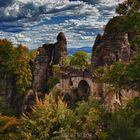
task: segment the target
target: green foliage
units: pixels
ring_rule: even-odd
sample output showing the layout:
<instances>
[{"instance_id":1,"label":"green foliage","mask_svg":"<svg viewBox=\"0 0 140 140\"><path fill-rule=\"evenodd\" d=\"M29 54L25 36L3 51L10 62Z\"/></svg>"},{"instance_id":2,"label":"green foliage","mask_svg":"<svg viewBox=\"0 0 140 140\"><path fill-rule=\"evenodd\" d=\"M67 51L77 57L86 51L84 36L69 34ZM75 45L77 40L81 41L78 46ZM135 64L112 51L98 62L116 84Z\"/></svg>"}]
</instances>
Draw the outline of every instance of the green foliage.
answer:
<instances>
[{"instance_id":1,"label":"green foliage","mask_svg":"<svg viewBox=\"0 0 140 140\"><path fill-rule=\"evenodd\" d=\"M56 77L58 77L59 79L60 75L60 66L58 65L53 65L52 68L53 72L53 76Z\"/></svg>"},{"instance_id":2,"label":"green foliage","mask_svg":"<svg viewBox=\"0 0 140 140\"><path fill-rule=\"evenodd\" d=\"M16 98L13 100L16 101L16 105L20 105L19 106L22 104L23 96L30 87L31 86L32 78L32 74L30 66L30 62L31 58L30 58L28 49L24 46L20 45L16 47L13 47L12 43L5 39L4 40L0 40L0 91L1 93L10 94L5 92L11 90L12 93L9 93ZM12 106L10 106L11 104L9 102L9 109L8 107L5 112L7 115L6 111L9 112L9 110L13 110L16 108L10 108ZM18 109L18 106L17 107Z\"/></svg>"},{"instance_id":3,"label":"green foliage","mask_svg":"<svg viewBox=\"0 0 140 140\"><path fill-rule=\"evenodd\" d=\"M128 11L128 5L126 1L123 3L119 4L117 8L116 9L116 13L120 14L121 15L127 15Z\"/></svg>"},{"instance_id":4,"label":"green foliage","mask_svg":"<svg viewBox=\"0 0 140 140\"><path fill-rule=\"evenodd\" d=\"M116 7L116 12L121 15L128 15L136 13L138 13L138 11L140 8L140 4L139 0L127 0L123 2L124 3L119 4L117 8Z\"/></svg>"},{"instance_id":5,"label":"green foliage","mask_svg":"<svg viewBox=\"0 0 140 140\"><path fill-rule=\"evenodd\" d=\"M128 16L117 16L111 19L106 26L105 31L108 32L118 32L116 33L121 32L127 32L140 33L140 14L138 13L139 14L135 14Z\"/></svg>"},{"instance_id":6,"label":"green foliage","mask_svg":"<svg viewBox=\"0 0 140 140\"><path fill-rule=\"evenodd\" d=\"M17 53L17 57L16 66L17 64L15 72L16 76L16 86L19 94L20 91L21 94L25 93L27 89L31 86L32 78L32 74L31 69L29 64L30 60L28 49L24 46L20 45L16 48Z\"/></svg>"},{"instance_id":7,"label":"green foliage","mask_svg":"<svg viewBox=\"0 0 140 140\"><path fill-rule=\"evenodd\" d=\"M47 85L48 87L47 88L50 92L56 84L59 83L59 79L56 77L51 77L53 78L49 78Z\"/></svg>"},{"instance_id":8,"label":"green foliage","mask_svg":"<svg viewBox=\"0 0 140 140\"><path fill-rule=\"evenodd\" d=\"M70 66L74 68L83 70L86 69L89 65L89 61L88 54L85 52L81 51L77 51L76 53L71 56L70 61Z\"/></svg>"},{"instance_id":9,"label":"green foliage","mask_svg":"<svg viewBox=\"0 0 140 140\"><path fill-rule=\"evenodd\" d=\"M111 140L139 140L140 138L140 109L139 111L140 105L140 98L138 97L128 103L128 105L124 108L120 108L113 113L110 121L108 131L109 131L110 139Z\"/></svg>"},{"instance_id":10,"label":"green foliage","mask_svg":"<svg viewBox=\"0 0 140 140\"><path fill-rule=\"evenodd\" d=\"M124 16L119 16L112 18L106 26L106 29L104 29L108 32L125 32L140 33L140 12L139 14L140 6L140 2L137 0L127 0L123 2L124 3L119 4L117 8L116 7L116 12L121 15L122 15Z\"/></svg>"},{"instance_id":11,"label":"green foliage","mask_svg":"<svg viewBox=\"0 0 140 140\"><path fill-rule=\"evenodd\" d=\"M98 139L96 138L103 140L105 140L107 137L104 126L107 124L107 121L105 120L108 115L106 111L104 109L100 102L92 97L89 97L89 100L87 102L85 101L80 102L78 105L79 105L76 109L75 111L78 117L80 124L81 127L79 127L79 131L77 132L81 133L81 132L88 135L90 137L87 139Z\"/></svg>"},{"instance_id":12,"label":"green foliage","mask_svg":"<svg viewBox=\"0 0 140 140\"><path fill-rule=\"evenodd\" d=\"M13 47L11 42L5 39L4 40L0 40L0 75L3 76L6 74L9 74L13 72L15 68L15 60L16 62L15 53L15 49Z\"/></svg>"},{"instance_id":13,"label":"green foliage","mask_svg":"<svg viewBox=\"0 0 140 140\"><path fill-rule=\"evenodd\" d=\"M47 96L45 102L38 101L37 104L34 109L33 113L28 116L23 116L21 119L21 126L19 129L19 131L24 139L34 139L38 140L51 139L55 139L59 138L60 139L64 139L63 136L66 133L72 133L75 131L74 128L76 124L76 119L74 114L71 110L67 108L66 104L63 103L61 99L58 99L58 100L57 104L51 96Z\"/></svg>"},{"instance_id":14,"label":"green foliage","mask_svg":"<svg viewBox=\"0 0 140 140\"><path fill-rule=\"evenodd\" d=\"M129 102L125 107L121 107L117 109L112 113L108 113L104 108L101 102L91 97L86 101L82 101L78 103L75 110L70 110L64 102L58 97L57 103L51 95L45 97L45 101L39 101L37 98L37 103L34 108L32 113L27 115L23 115L18 121L15 117L0 117L0 135L3 140L11 139L12 140L24 139L35 140L63 140L67 139L72 140L86 140L84 139L93 140L99 139L102 140L140 140L140 97L137 97Z\"/></svg>"},{"instance_id":15,"label":"green foliage","mask_svg":"<svg viewBox=\"0 0 140 140\"><path fill-rule=\"evenodd\" d=\"M131 42L131 48L138 54L140 54L140 35L136 36Z\"/></svg>"},{"instance_id":16,"label":"green foliage","mask_svg":"<svg viewBox=\"0 0 140 140\"><path fill-rule=\"evenodd\" d=\"M127 81L126 65L124 63L120 62L117 62L112 65L102 69L104 70L102 71L103 73L102 77L100 77L100 80L106 82L110 84L114 87L115 87L116 90L119 90L123 88Z\"/></svg>"},{"instance_id":17,"label":"green foliage","mask_svg":"<svg viewBox=\"0 0 140 140\"><path fill-rule=\"evenodd\" d=\"M64 102L59 98L58 98L57 102L55 101L51 95L50 95L46 97L45 101L39 101L37 98L37 103L33 110L33 112L27 116L23 115L20 120L19 119L20 124L17 130L18 134L14 135L16 133L12 133L15 139L21 139L48 140L60 140L60 139L64 140L66 139L75 140L79 139L80 140L89 139L101 138L99 139L104 140L106 139L106 135L104 129L105 121L102 121L105 115L105 111L101 105L98 101L92 98L89 99L88 102L82 101L84 102L79 103L77 108L75 109L77 110L70 110Z\"/></svg>"},{"instance_id":18,"label":"green foliage","mask_svg":"<svg viewBox=\"0 0 140 140\"><path fill-rule=\"evenodd\" d=\"M64 62L64 66L66 67L69 66L69 62L70 64L69 59L68 57L67 57Z\"/></svg>"},{"instance_id":19,"label":"green foliage","mask_svg":"<svg viewBox=\"0 0 140 140\"><path fill-rule=\"evenodd\" d=\"M0 78L2 79L1 84L6 86L8 84L7 81L7 76L8 78L10 74L11 75L15 77L16 83L17 92L19 93L19 92L23 93L24 92L31 86L32 76L32 75L29 63L30 61L29 53L27 48L21 45L20 45L16 48L13 47L11 42L10 42L7 40L0 40ZM3 87L2 85L1 87Z\"/></svg>"},{"instance_id":20,"label":"green foliage","mask_svg":"<svg viewBox=\"0 0 140 140\"><path fill-rule=\"evenodd\" d=\"M37 55L37 54L36 50L31 50L30 52L29 50L29 55L31 60L34 61Z\"/></svg>"},{"instance_id":21,"label":"green foliage","mask_svg":"<svg viewBox=\"0 0 140 140\"><path fill-rule=\"evenodd\" d=\"M100 77L98 79L103 82L108 83L114 87L118 92L122 89L132 89L140 91L140 55L138 55L134 57L129 63L117 62L113 64L112 65L105 68L101 68L98 70L96 70L97 75L99 72Z\"/></svg>"},{"instance_id":22,"label":"green foliage","mask_svg":"<svg viewBox=\"0 0 140 140\"><path fill-rule=\"evenodd\" d=\"M129 83L129 85L128 86L133 89L138 89L136 90L140 91L140 54L136 56L130 61L130 63L127 67L127 79Z\"/></svg>"},{"instance_id":23,"label":"green foliage","mask_svg":"<svg viewBox=\"0 0 140 140\"><path fill-rule=\"evenodd\" d=\"M1 140L9 140L7 139L12 140L14 140L17 133L17 130L19 123L16 117L10 117L4 116L0 116L0 136Z\"/></svg>"}]
</instances>

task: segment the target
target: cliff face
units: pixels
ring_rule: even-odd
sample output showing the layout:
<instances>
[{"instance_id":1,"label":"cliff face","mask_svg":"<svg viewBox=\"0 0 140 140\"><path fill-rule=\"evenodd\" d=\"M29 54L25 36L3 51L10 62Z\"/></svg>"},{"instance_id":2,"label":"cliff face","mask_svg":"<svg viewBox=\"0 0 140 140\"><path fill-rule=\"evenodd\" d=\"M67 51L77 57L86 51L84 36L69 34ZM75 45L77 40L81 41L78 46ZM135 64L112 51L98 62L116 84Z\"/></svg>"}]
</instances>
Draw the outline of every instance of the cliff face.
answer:
<instances>
[{"instance_id":1,"label":"cliff face","mask_svg":"<svg viewBox=\"0 0 140 140\"><path fill-rule=\"evenodd\" d=\"M60 32L57 37L57 41L54 45L54 49L53 60L53 64L57 65L58 63L60 66L64 65L65 60L67 57L67 41L65 36L63 32Z\"/></svg>"},{"instance_id":2,"label":"cliff face","mask_svg":"<svg viewBox=\"0 0 140 140\"><path fill-rule=\"evenodd\" d=\"M36 58L34 66L33 79L33 91L36 92L45 92L47 89L47 81L52 75L53 77L52 69L52 65L60 65L60 66L64 65L65 60L67 56L67 41L65 36L64 33L60 32L57 37L57 42L53 44L45 44L41 47L38 48L38 54Z\"/></svg>"},{"instance_id":3,"label":"cliff face","mask_svg":"<svg viewBox=\"0 0 140 140\"><path fill-rule=\"evenodd\" d=\"M134 54L134 50L132 50L132 46L130 46L129 42L131 41L135 38L136 34L128 33L120 33L106 32L102 35L98 34L95 41L94 45L92 49L92 53L91 68L93 70L100 66L105 66L113 64L113 63L118 61L129 62L131 58ZM133 90L126 90L122 89L120 92L120 96L119 94L118 96L114 90L109 90L111 91L107 90L110 89L110 85L106 84L107 83L102 83L100 87L101 90L102 88L102 96L104 99L104 103L107 109L112 110L114 110L115 109L117 105L123 105L127 103L127 101L135 97L139 96L139 93ZM96 91L99 92L99 90Z\"/></svg>"},{"instance_id":4,"label":"cliff face","mask_svg":"<svg viewBox=\"0 0 140 140\"><path fill-rule=\"evenodd\" d=\"M92 68L95 68L99 66L104 66L109 65L119 60L124 61L126 62L130 60L131 53L130 46L128 40L128 34L124 33L107 33L103 35L97 35L94 46L93 45L92 54L92 61L91 59L92 64Z\"/></svg>"},{"instance_id":5,"label":"cliff face","mask_svg":"<svg viewBox=\"0 0 140 140\"><path fill-rule=\"evenodd\" d=\"M31 91L25 99L24 103L23 110L28 111L27 112L32 110L32 107L35 103L35 98L36 94L35 93L42 98L43 98L44 94L41 93L46 93L47 89L47 85L48 79L54 76L53 74L52 67L54 65L60 65L61 71L61 77L60 82L55 88L61 89L62 93L66 93L64 96L66 95L67 97L67 91L71 91L76 88L76 95L78 96L80 92L80 95L79 97L86 95L82 94L81 93L86 92L88 97L89 94L96 97L103 98L105 99L105 106L109 106L114 107L114 104L119 103L123 100L122 96L121 99L116 99L113 95L115 94L106 94L109 92L104 88L106 87L104 83L98 83L95 78L98 78L90 73L92 71L83 71L81 75L79 71L74 72L74 70L70 70L66 71L62 69L66 58L67 56L67 41L65 36L62 32L58 34L57 38L57 42L53 44L45 44L41 47L38 48L38 54L35 61L33 72L33 92ZM131 51L128 39L128 34L126 33L106 33L102 35L98 35L95 41L95 43L92 50L92 54L91 67L93 70L99 66L104 66L112 64L113 62L120 61L128 62L130 59L131 55ZM125 91L123 91L127 94L129 92ZM112 103L110 104L108 105L108 103Z\"/></svg>"}]
</instances>

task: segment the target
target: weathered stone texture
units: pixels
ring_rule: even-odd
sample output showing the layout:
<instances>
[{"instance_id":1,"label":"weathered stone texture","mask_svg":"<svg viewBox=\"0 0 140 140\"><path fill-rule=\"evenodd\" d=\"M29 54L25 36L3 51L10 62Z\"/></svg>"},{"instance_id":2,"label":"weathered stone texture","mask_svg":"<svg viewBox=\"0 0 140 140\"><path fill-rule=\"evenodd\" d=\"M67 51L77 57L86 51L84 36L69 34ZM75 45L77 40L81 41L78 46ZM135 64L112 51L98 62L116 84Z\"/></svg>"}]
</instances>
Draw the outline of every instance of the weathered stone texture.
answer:
<instances>
[{"instance_id":1,"label":"weathered stone texture","mask_svg":"<svg viewBox=\"0 0 140 140\"><path fill-rule=\"evenodd\" d=\"M65 33L60 32L57 37L57 42L53 44L45 44L41 47L38 48L38 54L35 61L33 75L33 91L36 92L45 92L47 89L47 80L51 77L53 76L52 69L52 65L60 65L60 66L64 65L65 60L67 56L67 43L66 38L64 34Z\"/></svg>"},{"instance_id":2,"label":"weathered stone texture","mask_svg":"<svg viewBox=\"0 0 140 140\"><path fill-rule=\"evenodd\" d=\"M99 66L104 66L112 64L114 62L121 60L126 62L130 60L130 46L128 40L128 34L124 33L111 33L109 34L104 34L102 37L101 35L97 35L97 37L95 41L95 43L93 47L92 54L92 68L95 68Z\"/></svg>"},{"instance_id":3,"label":"weathered stone texture","mask_svg":"<svg viewBox=\"0 0 140 140\"><path fill-rule=\"evenodd\" d=\"M67 41L65 36L63 32L60 32L57 37L57 41L54 45L54 55L53 59L55 66L56 64L63 65L64 65L65 60L67 57Z\"/></svg>"}]
</instances>

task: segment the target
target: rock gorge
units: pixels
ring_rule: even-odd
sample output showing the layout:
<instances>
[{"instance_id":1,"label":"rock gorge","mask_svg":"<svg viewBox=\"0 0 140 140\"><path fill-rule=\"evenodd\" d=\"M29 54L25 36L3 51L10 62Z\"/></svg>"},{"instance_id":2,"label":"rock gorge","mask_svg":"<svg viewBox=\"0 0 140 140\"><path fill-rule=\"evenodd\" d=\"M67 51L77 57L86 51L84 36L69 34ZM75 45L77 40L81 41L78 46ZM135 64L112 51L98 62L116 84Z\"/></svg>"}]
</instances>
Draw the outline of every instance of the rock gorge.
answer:
<instances>
[{"instance_id":1,"label":"rock gorge","mask_svg":"<svg viewBox=\"0 0 140 140\"><path fill-rule=\"evenodd\" d=\"M68 67L64 67L64 63L67 57L67 41L65 36L62 32L58 34L57 38L57 42L53 44L45 44L37 50L38 54L35 60L33 72L33 91L29 93L25 99L24 106L24 110L27 110L27 108L30 110L33 104L32 101L27 101L32 99L34 98L30 98L30 96L32 97L36 95L40 96L40 94L44 96L47 91L48 86L47 84L49 79L54 76L52 68L53 70L53 65L58 65L60 68L60 72L59 83L54 87L62 92L61 93L60 95L65 99L68 93L74 90L76 90L75 94L80 98L83 97L90 96L88 95L94 96L97 98L104 98L104 102L107 107L112 109L114 108L116 104L122 104L123 101L127 98L131 98L137 96L137 92L133 91L128 91L124 90L120 91L123 92L123 96L119 97L115 96L115 95L112 91L108 96L106 93L106 89L109 85L106 84L101 82L97 82L97 78L94 74L94 69L100 66L105 66L110 65L114 62L121 61L128 62L132 56L133 52L129 43L128 33L105 33L102 35L97 35L97 37L93 46L91 60L91 64L89 69L82 71L83 70L78 70Z\"/></svg>"},{"instance_id":2,"label":"rock gorge","mask_svg":"<svg viewBox=\"0 0 140 140\"><path fill-rule=\"evenodd\" d=\"M16 92L15 79L14 75L10 75L13 77L6 77L7 85L6 89L5 89L0 93L4 98L4 102L5 108L13 108L15 112L21 113L22 112L30 112L34 104L35 104L36 96L44 100L45 94L49 94L48 85L50 79L52 79L56 76L53 70L54 66L59 67L59 71L58 76L59 82L55 85L54 89L58 90L60 91L59 95L68 103L72 102L72 97L71 93L79 99L87 99L88 96L93 96L99 99L103 99L106 107L112 110L116 104L122 105L125 101L138 95L136 91L131 90L125 91L127 90L121 90L120 95L121 96L117 96L113 91L108 91L111 85L105 83L98 80L99 76L95 72L96 68L101 66L105 67L119 61L124 61L122 62L128 63L135 52L130 44L131 40L138 34L132 33L107 32L106 29L103 35L98 34L95 40L95 42L92 48L91 57L91 63L89 67L85 70L81 70L75 69L69 66L64 66L68 56L67 49L67 40L63 32L61 32L58 34L56 43L48 44L43 45L37 49L37 55L34 62L32 64L32 73L33 77L32 82L32 87L28 92L24 99L23 98L24 94L21 98L24 100L19 104L15 103L18 99L18 93Z\"/></svg>"}]
</instances>

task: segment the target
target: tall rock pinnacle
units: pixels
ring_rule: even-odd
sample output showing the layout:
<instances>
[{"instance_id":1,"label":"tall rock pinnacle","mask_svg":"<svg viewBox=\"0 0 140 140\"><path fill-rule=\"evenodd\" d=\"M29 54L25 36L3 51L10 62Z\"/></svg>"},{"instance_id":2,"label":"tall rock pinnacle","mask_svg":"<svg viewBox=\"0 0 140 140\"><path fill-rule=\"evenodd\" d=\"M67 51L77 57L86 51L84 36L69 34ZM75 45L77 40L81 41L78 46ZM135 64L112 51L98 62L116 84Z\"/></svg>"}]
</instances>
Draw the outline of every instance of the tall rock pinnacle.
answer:
<instances>
[{"instance_id":1,"label":"tall rock pinnacle","mask_svg":"<svg viewBox=\"0 0 140 140\"><path fill-rule=\"evenodd\" d=\"M57 42L53 44L44 44L43 46L38 48L38 54L35 61L33 75L33 88L34 92L46 92L47 88L47 82L50 77L53 76L52 69L52 65L58 65L63 66L66 58L67 56L67 41L65 36L63 32L60 32L57 37Z\"/></svg>"},{"instance_id":2,"label":"tall rock pinnacle","mask_svg":"<svg viewBox=\"0 0 140 140\"><path fill-rule=\"evenodd\" d=\"M54 51L55 49L54 54L54 58L53 56L54 60L54 64L58 64L61 65L59 66L64 65L65 60L67 56L67 41L65 36L63 32L60 32L57 37L57 41L54 45L55 48Z\"/></svg>"}]
</instances>

